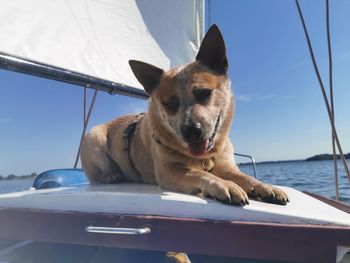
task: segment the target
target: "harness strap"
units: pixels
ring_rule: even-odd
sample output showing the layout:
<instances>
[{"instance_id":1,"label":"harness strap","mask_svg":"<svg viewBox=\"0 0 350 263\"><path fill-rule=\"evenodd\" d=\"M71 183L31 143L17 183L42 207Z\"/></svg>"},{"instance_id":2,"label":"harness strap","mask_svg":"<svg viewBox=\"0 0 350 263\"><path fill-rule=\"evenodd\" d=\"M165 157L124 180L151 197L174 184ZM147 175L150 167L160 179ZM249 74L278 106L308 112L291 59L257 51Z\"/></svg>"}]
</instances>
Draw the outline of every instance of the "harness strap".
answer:
<instances>
[{"instance_id":1,"label":"harness strap","mask_svg":"<svg viewBox=\"0 0 350 263\"><path fill-rule=\"evenodd\" d=\"M125 130L123 134L124 144L124 151L127 151L128 155L129 162L133 170L137 172L136 173L140 175L139 171L136 168L132 160L131 155L131 147L132 139L134 135L137 125L143 118L145 114L146 113L140 113L134 117L134 120L132 120Z\"/></svg>"}]
</instances>

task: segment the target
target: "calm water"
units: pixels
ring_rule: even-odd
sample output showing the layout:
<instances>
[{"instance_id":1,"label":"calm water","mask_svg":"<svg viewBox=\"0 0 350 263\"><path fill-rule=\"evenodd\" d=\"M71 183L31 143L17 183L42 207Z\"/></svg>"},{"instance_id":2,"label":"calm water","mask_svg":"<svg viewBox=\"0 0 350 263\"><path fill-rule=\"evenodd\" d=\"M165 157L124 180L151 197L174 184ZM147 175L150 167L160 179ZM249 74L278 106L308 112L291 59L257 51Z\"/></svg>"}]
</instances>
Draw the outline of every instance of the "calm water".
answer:
<instances>
[{"instance_id":1,"label":"calm water","mask_svg":"<svg viewBox=\"0 0 350 263\"><path fill-rule=\"evenodd\" d=\"M272 184L288 186L304 191L315 193L330 198L335 198L335 193L333 171L333 161L312 161L308 162L295 162L279 163L257 164L258 179ZM340 200L344 202L350 203L350 185L341 162L338 162L339 172L339 190L341 199ZM253 175L253 170L250 165L240 165L241 170L249 174ZM350 160L347 160L349 166L350 164Z\"/></svg>"},{"instance_id":2,"label":"calm water","mask_svg":"<svg viewBox=\"0 0 350 263\"><path fill-rule=\"evenodd\" d=\"M33 178L30 178L26 179L21 179L5 180L1 180L0 183L0 193L16 192L17 191L28 190L32 185L34 179Z\"/></svg>"},{"instance_id":3,"label":"calm water","mask_svg":"<svg viewBox=\"0 0 350 263\"><path fill-rule=\"evenodd\" d=\"M297 162L279 163L257 164L258 175L258 179L270 183L280 185L290 186L300 190L304 190L322 195L331 198L335 198L335 196L332 161L314 161L310 162ZM0 193L13 192L29 189L32 184L33 178L28 179L14 180L5 181L7 180L0 181ZM339 162L340 171L339 186L341 201L350 203L350 184L346 176L343 168L341 162ZM253 175L253 171L250 165L242 165L241 170L249 174ZM349 166L350 164L350 160L348 160Z\"/></svg>"}]
</instances>

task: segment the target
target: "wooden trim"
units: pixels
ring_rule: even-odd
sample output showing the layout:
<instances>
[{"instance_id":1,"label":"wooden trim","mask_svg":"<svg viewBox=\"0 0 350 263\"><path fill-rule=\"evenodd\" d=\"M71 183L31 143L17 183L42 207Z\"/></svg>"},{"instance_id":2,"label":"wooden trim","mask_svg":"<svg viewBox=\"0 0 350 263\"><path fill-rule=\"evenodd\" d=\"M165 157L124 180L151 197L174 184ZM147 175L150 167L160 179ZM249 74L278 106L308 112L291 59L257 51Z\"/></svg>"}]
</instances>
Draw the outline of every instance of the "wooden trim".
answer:
<instances>
[{"instance_id":1,"label":"wooden trim","mask_svg":"<svg viewBox=\"0 0 350 263\"><path fill-rule=\"evenodd\" d=\"M289 260L299 262L335 262L337 244L350 246L350 227L342 227L271 224L222 221L201 220L167 217L87 213L44 211L17 209L0 209L0 238L4 238L78 244L165 251L176 251L188 253L246 258L273 260ZM139 236L100 234L93 234L87 233L84 228L89 225L115 227L137 227L149 226L152 230L151 234Z\"/></svg>"}]
</instances>

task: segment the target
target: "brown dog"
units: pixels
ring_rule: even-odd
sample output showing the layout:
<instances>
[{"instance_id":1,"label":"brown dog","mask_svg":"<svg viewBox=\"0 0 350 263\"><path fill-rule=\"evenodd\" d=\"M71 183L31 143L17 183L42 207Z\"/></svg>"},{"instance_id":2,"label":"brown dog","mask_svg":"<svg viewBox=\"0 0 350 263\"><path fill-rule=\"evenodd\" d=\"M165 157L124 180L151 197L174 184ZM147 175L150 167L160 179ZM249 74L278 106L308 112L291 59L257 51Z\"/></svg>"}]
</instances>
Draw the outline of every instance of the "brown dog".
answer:
<instances>
[{"instance_id":1,"label":"brown dog","mask_svg":"<svg viewBox=\"0 0 350 263\"><path fill-rule=\"evenodd\" d=\"M107 183L122 182L139 182L151 184L156 184L165 189L194 194L201 193L228 204L243 205L248 204L248 196L260 199L264 201L285 205L288 201L288 196L278 188L261 182L241 172L235 163L233 155L233 147L228 137L230 127L234 112L234 103L230 81L227 75L228 66L224 41L218 28L215 24L208 31L201 45L200 49L194 62L165 72L161 69L143 62L131 60L130 65L136 77L150 96L148 111L144 116L127 115L111 122L94 127L86 137L82 145L81 159L84 171L91 181Z\"/></svg>"}]
</instances>

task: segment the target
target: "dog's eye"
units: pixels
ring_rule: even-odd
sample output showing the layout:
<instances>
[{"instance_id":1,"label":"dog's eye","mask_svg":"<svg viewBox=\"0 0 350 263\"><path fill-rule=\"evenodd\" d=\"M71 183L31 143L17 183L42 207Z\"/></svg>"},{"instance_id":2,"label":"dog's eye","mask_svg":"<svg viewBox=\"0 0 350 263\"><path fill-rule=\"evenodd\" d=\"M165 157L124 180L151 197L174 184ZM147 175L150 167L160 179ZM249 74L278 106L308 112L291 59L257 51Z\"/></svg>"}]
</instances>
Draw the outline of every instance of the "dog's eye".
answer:
<instances>
[{"instance_id":1,"label":"dog's eye","mask_svg":"<svg viewBox=\"0 0 350 263\"><path fill-rule=\"evenodd\" d=\"M180 103L180 101L178 97L176 96L171 96L167 102L163 102L163 104L166 108L169 111L174 114L176 113L179 107Z\"/></svg>"},{"instance_id":2,"label":"dog's eye","mask_svg":"<svg viewBox=\"0 0 350 263\"><path fill-rule=\"evenodd\" d=\"M200 89L198 88L193 90L193 93L198 103L204 103L208 101L212 93L212 89L202 88Z\"/></svg>"}]
</instances>

